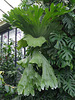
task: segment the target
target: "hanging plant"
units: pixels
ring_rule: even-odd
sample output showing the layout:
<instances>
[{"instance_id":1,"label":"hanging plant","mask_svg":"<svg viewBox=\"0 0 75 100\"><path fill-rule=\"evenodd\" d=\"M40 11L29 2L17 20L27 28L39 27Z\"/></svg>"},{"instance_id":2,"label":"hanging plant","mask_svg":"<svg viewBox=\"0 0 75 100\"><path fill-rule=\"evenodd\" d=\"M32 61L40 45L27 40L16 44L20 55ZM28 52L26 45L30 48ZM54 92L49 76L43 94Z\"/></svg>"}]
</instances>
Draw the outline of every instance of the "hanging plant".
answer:
<instances>
[{"instance_id":1,"label":"hanging plant","mask_svg":"<svg viewBox=\"0 0 75 100\"><path fill-rule=\"evenodd\" d=\"M73 58L69 50L67 53L67 49L65 47L67 42L63 39L68 37L67 36L62 30L62 26L63 27L60 22L59 17L60 16L67 13L71 11L66 9L67 6L63 6L63 3L58 3L56 6L53 2L50 6L50 10L49 12L49 8L45 8L39 7L35 5L26 6L26 4L22 7L15 8L9 12L8 11L8 15L4 15L5 21L6 21L12 25L18 27L16 28L20 28L24 33L24 37L18 42L18 46L17 49L20 50L22 46L23 47L27 47L27 54L26 58L19 61L17 63L23 67L24 68L25 68L22 76L21 79L18 84L17 90L19 95L22 94L29 96L28 95L30 94L34 96L35 94L35 90L39 90L40 91L46 89L47 89L50 87L52 90L57 88L59 87L59 83L55 74L53 66L55 65L55 67L60 67L62 68L68 66L73 66L71 62ZM59 64L61 58L63 62L64 60L64 63L69 62L65 65L59 66L62 64ZM62 53L64 54L62 57ZM58 59L57 61L55 60ZM74 92L73 95L74 97ZM63 49L64 48L66 49ZM56 62L53 62L54 61ZM63 88L64 90L64 87ZM66 89L65 90L66 92Z\"/></svg>"}]
</instances>

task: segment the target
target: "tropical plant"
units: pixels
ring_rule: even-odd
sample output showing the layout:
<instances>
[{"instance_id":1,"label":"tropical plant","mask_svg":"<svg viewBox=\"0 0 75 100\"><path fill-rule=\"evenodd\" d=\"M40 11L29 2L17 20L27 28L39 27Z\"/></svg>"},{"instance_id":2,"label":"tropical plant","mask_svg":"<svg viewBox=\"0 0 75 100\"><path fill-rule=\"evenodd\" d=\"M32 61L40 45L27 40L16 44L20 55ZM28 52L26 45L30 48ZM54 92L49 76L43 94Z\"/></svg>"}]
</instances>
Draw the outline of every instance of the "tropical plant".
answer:
<instances>
[{"instance_id":1,"label":"tropical plant","mask_svg":"<svg viewBox=\"0 0 75 100\"><path fill-rule=\"evenodd\" d=\"M2 54L0 56L0 99L4 98L2 99L7 100L8 99L9 100L16 96L17 96L16 90L16 86L18 82L17 78L18 80L18 76L17 75L19 71L20 73L20 70L18 70L18 67L21 68L21 67L17 66L16 68L15 65L15 56L14 41L13 40L9 40L9 46L8 43L2 43ZM21 52L19 51L18 50L17 55L18 59L16 60L20 60L21 58Z\"/></svg>"},{"instance_id":2,"label":"tropical plant","mask_svg":"<svg viewBox=\"0 0 75 100\"><path fill-rule=\"evenodd\" d=\"M45 7L47 6L39 6L39 3L36 4L38 5L30 4L32 5L27 4L26 0L24 0L24 1L20 7L14 9L9 12L8 11L8 15L5 14L3 19L12 25L17 27L21 29L24 33L24 37L18 42L18 46L17 48L18 50L22 48L20 47L27 47L26 58L16 62L24 68L24 71L20 81L19 81L17 89L19 95L22 94L26 95L24 96L28 96L27 99L27 100L72 100L75 95L75 61L74 63L75 57L75 38L74 33L75 23L74 25L75 19L74 8L73 6L71 10L69 10L71 6L68 4L69 5L67 8L66 3L58 3L59 1L56 3L56 0L54 0L55 2L55 4L50 2L46 2L51 6ZM42 97L39 96L40 93L41 93ZM28 95L32 94L34 97ZM48 97L47 94L46 94L48 91ZM51 93L53 94L51 97ZM40 91L42 91L41 92L37 92ZM67 21L70 20L69 22ZM71 32L72 30L72 34ZM50 95L49 93L50 91Z\"/></svg>"}]
</instances>

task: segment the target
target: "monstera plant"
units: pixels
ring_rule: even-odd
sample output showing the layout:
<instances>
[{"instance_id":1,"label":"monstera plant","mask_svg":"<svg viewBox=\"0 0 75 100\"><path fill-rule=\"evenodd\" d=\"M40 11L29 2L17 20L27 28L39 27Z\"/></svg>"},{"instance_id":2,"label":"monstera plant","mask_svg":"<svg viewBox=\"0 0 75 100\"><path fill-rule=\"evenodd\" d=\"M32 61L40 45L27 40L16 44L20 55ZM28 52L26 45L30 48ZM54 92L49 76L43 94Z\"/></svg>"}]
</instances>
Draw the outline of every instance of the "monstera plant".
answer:
<instances>
[{"instance_id":1,"label":"monstera plant","mask_svg":"<svg viewBox=\"0 0 75 100\"><path fill-rule=\"evenodd\" d=\"M9 12L8 11L8 15L4 15L4 20L11 24L11 25L16 26L16 27L21 29L24 33L24 37L18 42L18 46L17 49L20 50L22 46L23 47L27 47L26 56L25 58L17 62L20 65L24 68L25 68L22 76L20 81L19 81L17 89L19 95L20 94L24 93L23 94L28 96L30 94L34 96L35 94L35 90L39 90L40 91L46 89L48 90L49 86L52 90L58 88L59 88L59 82L58 78L59 74L59 72L57 72L57 68L58 69L67 67L65 66L70 66L72 70L73 66L72 61L73 59L72 54L70 49L69 51L67 47L66 49L66 45L69 44L69 45L73 49L74 44L71 45L67 37L68 37L64 31L62 30L63 28L63 26L60 20L60 16L67 13L71 11L72 10L67 10L67 6L64 6L63 3L58 3L56 6L53 2L48 9L46 6L46 8L38 5L34 5L34 4L29 6L29 5L24 4L24 6L22 7L15 8ZM72 93L68 92L70 95L74 95L74 87ZM66 85L62 88L64 88L66 92L68 89L69 88L65 89ZM73 43L72 40L71 43ZM64 84L66 84L65 82ZM74 48L75 50L75 47Z\"/></svg>"}]
</instances>

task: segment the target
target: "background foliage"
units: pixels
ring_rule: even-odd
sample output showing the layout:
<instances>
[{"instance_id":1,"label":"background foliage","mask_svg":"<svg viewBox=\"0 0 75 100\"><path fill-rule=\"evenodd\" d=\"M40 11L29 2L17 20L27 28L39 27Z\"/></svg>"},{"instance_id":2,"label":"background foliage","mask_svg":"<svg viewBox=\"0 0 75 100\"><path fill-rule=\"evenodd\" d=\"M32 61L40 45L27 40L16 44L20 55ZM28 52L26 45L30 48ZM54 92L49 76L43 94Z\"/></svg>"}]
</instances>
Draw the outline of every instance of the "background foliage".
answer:
<instances>
[{"instance_id":1,"label":"background foliage","mask_svg":"<svg viewBox=\"0 0 75 100\"><path fill-rule=\"evenodd\" d=\"M11 100L12 98L17 96L16 90L16 86L18 82L18 77L20 77L20 75L18 75L20 72L21 67L17 65L17 67L15 67L15 52L14 41L10 39L9 42L9 46L8 43L2 43L2 49L1 47L2 53L1 55L0 53L0 99L3 100ZM18 50L17 55L18 59L16 60L20 60L21 58L21 52L19 51Z\"/></svg>"}]
</instances>

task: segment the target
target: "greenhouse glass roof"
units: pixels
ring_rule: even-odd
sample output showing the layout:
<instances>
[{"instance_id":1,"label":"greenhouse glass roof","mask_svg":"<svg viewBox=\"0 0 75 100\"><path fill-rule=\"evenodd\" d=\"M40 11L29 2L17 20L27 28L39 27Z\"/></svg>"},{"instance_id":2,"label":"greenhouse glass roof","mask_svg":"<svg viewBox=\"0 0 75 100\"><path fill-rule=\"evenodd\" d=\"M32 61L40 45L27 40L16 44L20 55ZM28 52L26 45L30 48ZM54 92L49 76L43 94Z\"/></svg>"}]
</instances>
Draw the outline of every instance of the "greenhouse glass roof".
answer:
<instances>
[{"instance_id":1,"label":"greenhouse glass roof","mask_svg":"<svg viewBox=\"0 0 75 100\"><path fill-rule=\"evenodd\" d=\"M16 7L20 4L22 0L0 0L0 22L3 20L1 20L4 13L6 13L15 7Z\"/></svg>"}]
</instances>

